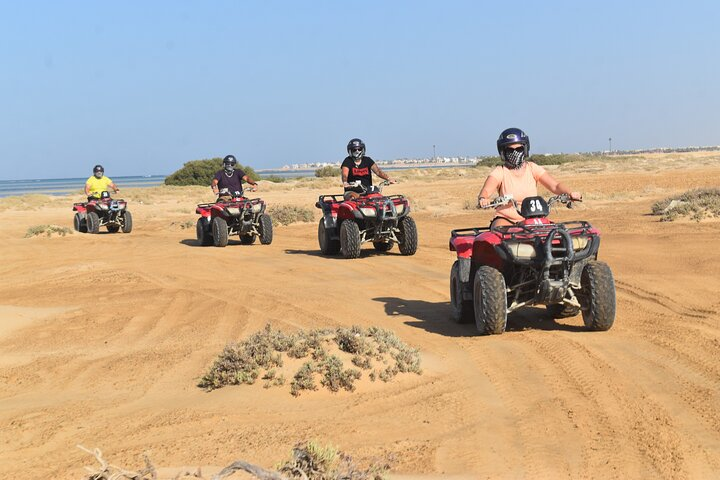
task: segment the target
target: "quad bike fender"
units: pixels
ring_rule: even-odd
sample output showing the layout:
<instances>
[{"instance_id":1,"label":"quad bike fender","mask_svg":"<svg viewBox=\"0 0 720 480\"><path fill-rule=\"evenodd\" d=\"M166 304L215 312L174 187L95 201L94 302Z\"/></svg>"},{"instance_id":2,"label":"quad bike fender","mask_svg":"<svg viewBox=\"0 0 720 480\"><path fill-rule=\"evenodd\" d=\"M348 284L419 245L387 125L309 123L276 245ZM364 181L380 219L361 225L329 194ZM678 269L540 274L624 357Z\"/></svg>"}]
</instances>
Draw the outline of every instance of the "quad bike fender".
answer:
<instances>
[{"instance_id":1,"label":"quad bike fender","mask_svg":"<svg viewBox=\"0 0 720 480\"><path fill-rule=\"evenodd\" d=\"M360 210L350 205L346 204L341 204L338 209L337 217L339 220L354 219L362 220L364 218Z\"/></svg>"},{"instance_id":2,"label":"quad bike fender","mask_svg":"<svg viewBox=\"0 0 720 480\"><path fill-rule=\"evenodd\" d=\"M501 249L502 241L500 237L493 232L485 232L475 237L472 250L472 262L477 265L485 265L490 266L500 271L503 271L503 260L499 253Z\"/></svg>"},{"instance_id":3,"label":"quad bike fender","mask_svg":"<svg viewBox=\"0 0 720 480\"><path fill-rule=\"evenodd\" d=\"M84 203L75 203L73 206L73 210L82 214L85 215L87 212L86 204Z\"/></svg>"},{"instance_id":4,"label":"quad bike fender","mask_svg":"<svg viewBox=\"0 0 720 480\"><path fill-rule=\"evenodd\" d=\"M472 255L473 247L476 237L472 236L459 236L455 237L452 237L449 242L449 250L457 252L458 259L464 258L469 259Z\"/></svg>"},{"instance_id":5,"label":"quad bike fender","mask_svg":"<svg viewBox=\"0 0 720 480\"><path fill-rule=\"evenodd\" d=\"M332 214L327 213L329 214L324 215L323 218L324 225L326 230L336 229L338 225L338 221L337 217L332 215Z\"/></svg>"}]
</instances>

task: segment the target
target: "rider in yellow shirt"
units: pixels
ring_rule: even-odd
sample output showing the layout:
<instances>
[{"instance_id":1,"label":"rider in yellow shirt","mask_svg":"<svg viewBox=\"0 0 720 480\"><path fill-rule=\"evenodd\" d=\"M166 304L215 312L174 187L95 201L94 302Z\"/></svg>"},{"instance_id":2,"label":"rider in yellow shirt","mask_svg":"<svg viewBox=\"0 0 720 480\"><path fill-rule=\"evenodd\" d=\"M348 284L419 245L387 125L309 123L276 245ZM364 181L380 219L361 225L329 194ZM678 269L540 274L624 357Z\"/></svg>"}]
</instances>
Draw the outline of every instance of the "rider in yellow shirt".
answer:
<instances>
[{"instance_id":1,"label":"rider in yellow shirt","mask_svg":"<svg viewBox=\"0 0 720 480\"><path fill-rule=\"evenodd\" d=\"M119 190L110 178L104 176L104 168L100 165L96 165L93 169L93 176L89 177L85 186L85 192L88 197L88 201L95 199L99 199L102 191L108 191L108 187L113 189L116 194Z\"/></svg>"}]
</instances>

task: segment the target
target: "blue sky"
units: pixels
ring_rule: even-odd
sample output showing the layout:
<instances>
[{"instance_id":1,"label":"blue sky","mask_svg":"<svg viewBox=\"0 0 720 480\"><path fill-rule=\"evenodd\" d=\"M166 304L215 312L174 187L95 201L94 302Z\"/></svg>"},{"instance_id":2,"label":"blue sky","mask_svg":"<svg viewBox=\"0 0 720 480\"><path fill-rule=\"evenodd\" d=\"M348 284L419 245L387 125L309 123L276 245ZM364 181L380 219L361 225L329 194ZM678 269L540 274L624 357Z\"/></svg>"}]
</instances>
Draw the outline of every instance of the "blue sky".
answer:
<instances>
[{"instance_id":1,"label":"blue sky","mask_svg":"<svg viewBox=\"0 0 720 480\"><path fill-rule=\"evenodd\" d=\"M720 2L529 1L525 2L439 1L106 1L0 1L0 179L75 177L89 175L94 164L103 163L109 176L171 173L189 160L235 153L241 163L269 169L290 163L342 160L349 138L363 137L373 158L431 157L434 144L438 155L491 155L500 130L515 125L529 133L533 153L606 150L610 136L616 149L720 144L720 63L718 59Z\"/></svg>"}]
</instances>

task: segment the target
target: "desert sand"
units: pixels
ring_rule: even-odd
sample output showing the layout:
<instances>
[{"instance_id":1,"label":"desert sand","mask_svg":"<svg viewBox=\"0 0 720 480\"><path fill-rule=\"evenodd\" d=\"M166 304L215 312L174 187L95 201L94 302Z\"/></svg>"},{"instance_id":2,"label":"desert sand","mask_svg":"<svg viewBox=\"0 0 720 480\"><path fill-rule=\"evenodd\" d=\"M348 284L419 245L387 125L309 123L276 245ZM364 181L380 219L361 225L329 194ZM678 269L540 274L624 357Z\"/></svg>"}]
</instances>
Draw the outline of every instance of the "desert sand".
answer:
<instances>
[{"instance_id":1,"label":"desert sand","mask_svg":"<svg viewBox=\"0 0 720 480\"><path fill-rule=\"evenodd\" d=\"M284 459L296 443L313 439L333 445L361 460L394 454L393 474L400 478L720 478L720 224L719 220L661 222L649 213L653 202L694 187L720 187L720 154L701 153L620 158L614 161L549 167L555 176L586 195L579 208L553 212L555 220L586 219L602 231L600 258L612 267L617 289L617 317L608 332L586 332L581 317L552 321L540 306L511 313L506 334L478 337L474 325L455 325L449 318L449 273L455 254L447 249L450 229L486 225L493 214L470 208L488 169L398 172L400 183L385 190L410 196L421 240L417 255L377 254L366 244L360 260L321 257L317 243L318 194L339 192L336 179L316 179L279 184L262 183L258 194L270 204L306 206L314 210L316 221L276 227L273 244L244 246L235 241L225 248L195 246L194 204L213 199L209 188L165 187L122 191L135 217L133 233L24 238L27 228L44 223L72 227L72 204L83 196L13 198L0 201L0 477L16 479L81 479L95 459L75 447L100 448L111 463L131 469L141 468L145 450L167 479L182 469L202 466L207 473L241 459L271 468ZM423 375L405 374L388 383L361 383L355 392L310 392L294 398L287 387L233 386L206 393L195 385L227 342L240 340L269 323L282 330L356 325L387 327L422 353Z\"/></svg>"}]
</instances>

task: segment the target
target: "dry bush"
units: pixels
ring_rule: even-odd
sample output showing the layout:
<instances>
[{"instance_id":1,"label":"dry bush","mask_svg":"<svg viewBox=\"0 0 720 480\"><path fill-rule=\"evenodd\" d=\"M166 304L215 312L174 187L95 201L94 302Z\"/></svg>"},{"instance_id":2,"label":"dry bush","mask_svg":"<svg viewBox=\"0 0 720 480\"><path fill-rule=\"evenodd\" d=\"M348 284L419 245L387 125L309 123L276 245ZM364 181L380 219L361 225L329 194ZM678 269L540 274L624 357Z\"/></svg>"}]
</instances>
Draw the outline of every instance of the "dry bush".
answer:
<instances>
[{"instance_id":1,"label":"dry bush","mask_svg":"<svg viewBox=\"0 0 720 480\"><path fill-rule=\"evenodd\" d=\"M74 232L70 228L56 225L42 224L44 225L40 225L29 227L26 232L25 238L28 238L43 235L50 237L54 234L61 236L65 236L68 234L73 234Z\"/></svg>"},{"instance_id":2,"label":"dry bush","mask_svg":"<svg viewBox=\"0 0 720 480\"><path fill-rule=\"evenodd\" d=\"M290 391L295 397L306 391L318 390L318 384L334 392L341 390L354 391L356 381L362 377L362 370L371 370L369 378L389 381L399 373L410 373L421 374L419 351L403 343L393 332L376 327L366 329L356 326L348 328L302 330L292 334L286 334L267 325L263 330L252 335L241 343L229 343L197 385L209 391L229 385L254 384L258 378L265 380L264 388L286 385L285 376L282 370L286 363L291 364L284 370L291 378ZM295 361L304 360L294 374L290 369ZM356 368L345 368L343 357L348 359ZM372 371L374 363L379 366Z\"/></svg>"},{"instance_id":3,"label":"dry bush","mask_svg":"<svg viewBox=\"0 0 720 480\"><path fill-rule=\"evenodd\" d=\"M23 195L0 198L0 211L9 210L17 210L22 211L35 210L53 205L54 204L66 202L70 205L71 201L67 197L63 197L40 194L25 194Z\"/></svg>"},{"instance_id":4,"label":"dry bush","mask_svg":"<svg viewBox=\"0 0 720 480\"><path fill-rule=\"evenodd\" d=\"M270 471L242 460L237 460L212 476L210 480L221 480L239 471L246 472L262 480L383 480L390 468L393 458L387 457L381 460L372 460L368 466L361 466L348 455L329 445L324 446L312 441L294 446L290 459L277 466L277 471ZM91 450L79 445L80 449L94 456L100 467L84 467L90 473L82 480L153 480L157 479L157 471L147 454L142 455L146 466L138 471L129 470L108 463L104 458L100 449ZM173 479L188 478L205 479L199 466L195 471L181 470Z\"/></svg>"},{"instance_id":5,"label":"dry bush","mask_svg":"<svg viewBox=\"0 0 720 480\"><path fill-rule=\"evenodd\" d=\"M661 216L661 221L672 221L681 217L687 217L698 222L706 217L720 217L720 188L707 188L705 189L694 189L677 196L669 197L663 200L657 202L652 205L652 214Z\"/></svg>"},{"instance_id":6,"label":"dry bush","mask_svg":"<svg viewBox=\"0 0 720 480\"><path fill-rule=\"evenodd\" d=\"M287 225L298 222L313 222L315 219L313 210L305 207L301 207L290 205L273 205L268 208L268 213L271 217L274 225Z\"/></svg>"}]
</instances>

